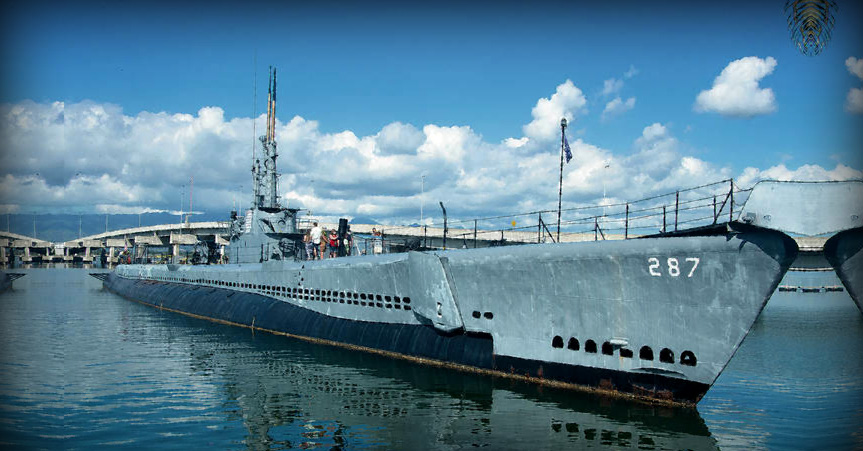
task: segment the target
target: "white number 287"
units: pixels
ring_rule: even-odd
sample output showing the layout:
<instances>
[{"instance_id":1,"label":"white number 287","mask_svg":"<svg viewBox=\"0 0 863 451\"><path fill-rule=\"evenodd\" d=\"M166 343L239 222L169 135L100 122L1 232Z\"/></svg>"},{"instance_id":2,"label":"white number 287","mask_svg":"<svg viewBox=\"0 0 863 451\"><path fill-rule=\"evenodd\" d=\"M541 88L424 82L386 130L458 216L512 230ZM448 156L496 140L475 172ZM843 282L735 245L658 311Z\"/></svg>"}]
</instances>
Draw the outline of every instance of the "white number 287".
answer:
<instances>
[{"instance_id":1,"label":"white number 287","mask_svg":"<svg viewBox=\"0 0 863 451\"><path fill-rule=\"evenodd\" d=\"M682 271L680 263L678 259L674 257L671 257L666 259L665 265L667 274L672 277L676 277L680 276ZM649 265L648 269L651 276L658 277L662 277L662 265L658 257L650 257L648 260ZM687 277L692 277L699 265L700 259L696 257L687 257L684 261L692 264L686 276Z\"/></svg>"}]
</instances>

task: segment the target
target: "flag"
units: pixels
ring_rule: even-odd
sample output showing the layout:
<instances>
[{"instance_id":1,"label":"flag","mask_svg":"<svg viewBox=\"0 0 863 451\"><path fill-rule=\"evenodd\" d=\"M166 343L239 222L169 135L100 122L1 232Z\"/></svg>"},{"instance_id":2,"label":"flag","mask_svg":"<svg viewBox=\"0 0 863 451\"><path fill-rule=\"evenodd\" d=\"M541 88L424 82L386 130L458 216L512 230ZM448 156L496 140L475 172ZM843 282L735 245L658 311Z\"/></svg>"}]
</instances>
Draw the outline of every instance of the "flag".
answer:
<instances>
[{"instance_id":1,"label":"flag","mask_svg":"<svg viewBox=\"0 0 863 451\"><path fill-rule=\"evenodd\" d=\"M572 159L572 155L571 150L565 135L564 136L564 150L566 159L566 163L567 163Z\"/></svg>"}]
</instances>

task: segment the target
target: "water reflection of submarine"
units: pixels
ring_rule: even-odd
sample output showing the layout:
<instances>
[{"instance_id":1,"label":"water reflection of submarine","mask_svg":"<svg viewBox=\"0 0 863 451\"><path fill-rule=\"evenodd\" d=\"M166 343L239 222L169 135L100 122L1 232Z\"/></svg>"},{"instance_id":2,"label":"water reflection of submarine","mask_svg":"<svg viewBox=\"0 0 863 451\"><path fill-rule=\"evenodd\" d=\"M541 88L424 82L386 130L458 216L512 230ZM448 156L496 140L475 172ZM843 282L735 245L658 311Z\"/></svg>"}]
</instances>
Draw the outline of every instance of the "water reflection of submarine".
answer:
<instances>
[{"instance_id":1,"label":"water reflection of submarine","mask_svg":"<svg viewBox=\"0 0 863 451\"><path fill-rule=\"evenodd\" d=\"M254 367L237 371L230 362L218 362L222 354L202 350L197 365L226 369L219 371L233 380L226 384L230 398L239 406L241 416L251 435L262 439L269 436L272 428L299 423L310 430L303 437L310 439L346 434L346 429L359 428L387 442L424 446L442 441L455 444L500 439L503 431L510 437L513 427L533 433L546 431L551 442L595 441L601 445L700 449L715 448L715 442L696 410L639 405L586 394L545 388L507 379L455 373L441 368L427 368L400 361L338 348L326 348L262 334L252 336L246 331L226 327L219 329L254 347L252 351L262 358L251 359L243 355L236 365L247 365L252 361ZM433 415L455 410L454 415ZM418 419L435 416L431 422Z\"/></svg>"}]
</instances>

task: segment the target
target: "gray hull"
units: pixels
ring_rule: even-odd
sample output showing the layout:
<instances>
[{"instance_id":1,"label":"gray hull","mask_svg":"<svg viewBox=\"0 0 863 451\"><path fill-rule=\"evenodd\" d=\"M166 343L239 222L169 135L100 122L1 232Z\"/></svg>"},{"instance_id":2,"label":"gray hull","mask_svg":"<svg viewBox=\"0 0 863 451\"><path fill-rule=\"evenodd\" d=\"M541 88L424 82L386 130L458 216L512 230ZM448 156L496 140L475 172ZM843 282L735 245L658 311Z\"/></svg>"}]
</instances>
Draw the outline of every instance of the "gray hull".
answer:
<instances>
[{"instance_id":1,"label":"gray hull","mask_svg":"<svg viewBox=\"0 0 863 451\"><path fill-rule=\"evenodd\" d=\"M536 382L674 403L697 403L728 363L797 254L796 243L781 232L735 225L741 231L702 236L523 246L353 257L307 262L272 261L254 264L202 266L132 265L119 267L105 282L106 287L128 298L162 308L209 319L434 364L531 380Z\"/></svg>"},{"instance_id":2,"label":"gray hull","mask_svg":"<svg viewBox=\"0 0 863 451\"><path fill-rule=\"evenodd\" d=\"M863 273L863 235L863 228L859 228L843 231L828 239L824 246L824 256L833 267L848 292L863 314L863 311Z\"/></svg>"}]
</instances>

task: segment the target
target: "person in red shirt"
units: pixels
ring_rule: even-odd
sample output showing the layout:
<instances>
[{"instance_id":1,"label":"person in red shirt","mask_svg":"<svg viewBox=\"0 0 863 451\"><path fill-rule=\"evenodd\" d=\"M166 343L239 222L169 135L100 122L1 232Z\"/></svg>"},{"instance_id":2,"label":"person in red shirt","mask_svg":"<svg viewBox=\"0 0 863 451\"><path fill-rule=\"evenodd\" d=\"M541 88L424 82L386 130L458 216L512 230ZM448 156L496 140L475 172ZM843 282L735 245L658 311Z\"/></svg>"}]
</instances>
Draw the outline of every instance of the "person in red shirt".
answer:
<instances>
[{"instance_id":1,"label":"person in red shirt","mask_svg":"<svg viewBox=\"0 0 863 451\"><path fill-rule=\"evenodd\" d=\"M333 258L338 256L338 236L336 231L334 229L330 231L328 238L328 242L329 258Z\"/></svg>"}]
</instances>

